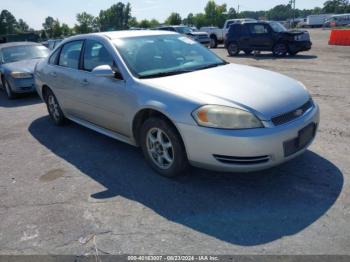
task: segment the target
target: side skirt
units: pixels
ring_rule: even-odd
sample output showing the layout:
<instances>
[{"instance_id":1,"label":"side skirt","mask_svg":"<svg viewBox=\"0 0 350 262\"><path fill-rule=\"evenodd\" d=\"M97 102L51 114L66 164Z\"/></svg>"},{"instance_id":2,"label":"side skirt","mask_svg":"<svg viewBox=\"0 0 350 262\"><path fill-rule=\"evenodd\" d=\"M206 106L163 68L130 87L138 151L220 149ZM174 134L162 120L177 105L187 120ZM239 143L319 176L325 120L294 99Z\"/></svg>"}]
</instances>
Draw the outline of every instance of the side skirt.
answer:
<instances>
[{"instance_id":1,"label":"side skirt","mask_svg":"<svg viewBox=\"0 0 350 262\"><path fill-rule=\"evenodd\" d=\"M129 138L129 137L122 135L118 133L102 127L96 125L90 122L74 117L70 116L66 116L68 119L78 124L90 129L107 136L120 141L131 145L137 147L137 146L134 141Z\"/></svg>"}]
</instances>

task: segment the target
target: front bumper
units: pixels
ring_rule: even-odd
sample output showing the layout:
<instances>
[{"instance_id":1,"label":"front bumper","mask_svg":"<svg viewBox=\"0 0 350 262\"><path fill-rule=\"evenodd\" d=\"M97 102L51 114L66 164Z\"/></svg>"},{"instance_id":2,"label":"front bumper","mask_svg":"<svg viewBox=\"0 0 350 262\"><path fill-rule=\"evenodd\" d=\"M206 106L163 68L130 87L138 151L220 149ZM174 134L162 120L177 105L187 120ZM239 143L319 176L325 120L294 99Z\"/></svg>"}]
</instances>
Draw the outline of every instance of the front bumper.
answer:
<instances>
[{"instance_id":1,"label":"front bumper","mask_svg":"<svg viewBox=\"0 0 350 262\"><path fill-rule=\"evenodd\" d=\"M203 45L207 47L210 45L210 38L206 38L208 39L201 39L195 40L198 42Z\"/></svg>"},{"instance_id":2,"label":"front bumper","mask_svg":"<svg viewBox=\"0 0 350 262\"><path fill-rule=\"evenodd\" d=\"M312 42L310 41L296 41L289 44L289 49L291 52L295 52L308 51L312 48Z\"/></svg>"},{"instance_id":3,"label":"front bumper","mask_svg":"<svg viewBox=\"0 0 350 262\"><path fill-rule=\"evenodd\" d=\"M9 77L8 80L10 84L11 88L14 93L31 93L36 92L36 90L34 82L34 78L14 79L16 78Z\"/></svg>"},{"instance_id":4,"label":"front bumper","mask_svg":"<svg viewBox=\"0 0 350 262\"><path fill-rule=\"evenodd\" d=\"M313 108L297 119L283 125L263 128L259 129L239 130L227 130L208 128L193 125L183 124L178 124L178 127L184 141L188 158L191 164L195 166L218 171L237 172L248 172L261 170L270 168L292 159L306 151L307 147L312 143L314 137L302 148L289 156L285 156L285 143L298 137L300 130L313 123L318 127L319 121L319 109L316 103ZM225 163L218 160L217 156L225 156L240 160L235 163Z\"/></svg>"}]
</instances>

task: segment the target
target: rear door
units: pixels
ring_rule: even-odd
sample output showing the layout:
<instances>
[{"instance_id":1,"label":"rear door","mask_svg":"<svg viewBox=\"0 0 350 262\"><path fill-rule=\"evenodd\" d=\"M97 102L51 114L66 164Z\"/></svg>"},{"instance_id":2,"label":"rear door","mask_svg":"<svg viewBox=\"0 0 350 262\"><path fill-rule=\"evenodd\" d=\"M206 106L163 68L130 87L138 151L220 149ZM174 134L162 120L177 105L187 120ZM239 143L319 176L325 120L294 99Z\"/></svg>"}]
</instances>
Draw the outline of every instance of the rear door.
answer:
<instances>
[{"instance_id":1,"label":"rear door","mask_svg":"<svg viewBox=\"0 0 350 262\"><path fill-rule=\"evenodd\" d=\"M259 23L256 23L252 24L248 24L249 26L249 30L251 37L251 45L253 49L258 50L265 50L267 51L272 49L273 43L272 33L270 28L267 24Z\"/></svg>"},{"instance_id":2,"label":"rear door","mask_svg":"<svg viewBox=\"0 0 350 262\"><path fill-rule=\"evenodd\" d=\"M77 115L81 109L79 104L80 100L79 90L78 89L79 83L76 78L79 68L79 64L80 56L83 45L83 40L77 40L70 42L66 43L61 49L55 51L51 56L49 60L48 70L46 74L48 79L47 78L47 82L53 90L65 114L70 115Z\"/></svg>"}]
</instances>

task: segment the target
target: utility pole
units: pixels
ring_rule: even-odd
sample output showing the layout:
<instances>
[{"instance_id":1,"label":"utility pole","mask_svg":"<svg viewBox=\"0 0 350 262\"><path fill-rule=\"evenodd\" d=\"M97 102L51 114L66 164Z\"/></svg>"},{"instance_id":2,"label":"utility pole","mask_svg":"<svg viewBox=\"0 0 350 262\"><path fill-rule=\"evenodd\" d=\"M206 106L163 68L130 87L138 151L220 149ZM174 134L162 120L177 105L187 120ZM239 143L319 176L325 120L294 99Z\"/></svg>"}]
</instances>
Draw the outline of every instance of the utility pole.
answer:
<instances>
[{"instance_id":1,"label":"utility pole","mask_svg":"<svg viewBox=\"0 0 350 262\"><path fill-rule=\"evenodd\" d=\"M292 17L293 15L292 20L292 24L293 26L296 18L295 15L296 17L296 11L295 13L296 9L296 0L290 0L289 3L291 5L292 11Z\"/></svg>"}]
</instances>

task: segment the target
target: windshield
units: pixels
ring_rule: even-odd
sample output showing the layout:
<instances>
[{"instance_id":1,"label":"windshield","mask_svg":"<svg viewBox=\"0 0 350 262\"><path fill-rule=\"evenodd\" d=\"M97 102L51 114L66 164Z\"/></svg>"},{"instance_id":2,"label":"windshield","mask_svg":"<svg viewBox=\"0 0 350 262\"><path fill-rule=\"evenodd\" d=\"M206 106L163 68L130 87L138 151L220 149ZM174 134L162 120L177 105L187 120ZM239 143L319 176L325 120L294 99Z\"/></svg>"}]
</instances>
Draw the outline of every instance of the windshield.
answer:
<instances>
[{"instance_id":1,"label":"windshield","mask_svg":"<svg viewBox=\"0 0 350 262\"><path fill-rule=\"evenodd\" d=\"M24 60L39 58L43 58L48 56L49 52L47 48L43 46L37 45L21 45L23 46L19 46L7 47L2 49L3 61L5 63L9 63Z\"/></svg>"},{"instance_id":2,"label":"windshield","mask_svg":"<svg viewBox=\"0 0 350 262\"><path fill-rule=\"evenodd\" d=\"M277 22L271 22L270 25L272 28L274 32L286 32L287 30L281 23Z\"/></svg>"},{"instance_id":3,"label":"windshield","mask_svg":"<svg viewBox=\"0 0 350 262\"><path fill-rule=\"evenodd\" d=\"M175 27L175 29L178 33L183 34L188 34L192 32L193 30L191 28L187 27Z\"/></svg>"},{"instance_id":4,"label":"windshield","mask_svg":"<svg viewBox=\"0 0 350 262\"><path fill-rule=\"evenodd\" d=\"M114 43L131 72L137 77L142 78L148 78L165 76L189 72L226 64L227 63L209 50L201 45L185 36L173 35L160 35L156 36L149 36L115 39Z\"/></svg>"}]
</instances>

